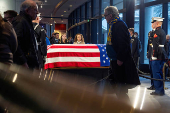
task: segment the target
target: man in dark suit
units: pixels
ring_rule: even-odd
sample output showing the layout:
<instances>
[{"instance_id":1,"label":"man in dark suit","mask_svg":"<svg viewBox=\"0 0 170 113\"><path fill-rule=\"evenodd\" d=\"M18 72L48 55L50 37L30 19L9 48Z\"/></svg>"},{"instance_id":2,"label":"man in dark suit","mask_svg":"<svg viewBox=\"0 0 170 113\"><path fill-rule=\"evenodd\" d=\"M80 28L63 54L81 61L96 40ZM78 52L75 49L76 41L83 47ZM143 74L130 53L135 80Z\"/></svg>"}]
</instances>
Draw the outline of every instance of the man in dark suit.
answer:
<instances>
[{"instance_id":1,"label":"man in dark suit","mask_svg":"<svg viewBox=\"0 0 170 113\"><path fill-rule=\"evenodd\" d=\"M131 51L132 58L133 58L136 66L137 66L139 57L140 56L139 53L139 44L138 37L134 35L134 28L130 28L127 30L129 30L131 37L132 48Z\"/></svg>"},{"instance_id":2,"label":"man in dark suit","mask_svg":"<svg viewBox=\"0 0 170 113\"><path fill-rule=\"evenodd\" d=\"M35 32L35 36L37 41L38 47L38 56L39 60L40 68L43 68L44 67L45 59L47 55L47 48L46 39L46 35L44 29L39 25L40 19L40 15L38 15L36 19L32 21L33 23L34 30Z\"/></svg>"},{"instance_id":3,"label":"man in dark suit","mask_svg":"<svg viewBox=\"0 0 170 113\"><path fill-rule=\"evenodd\" d=\"M128 89L140 84L139 77L137 73L136 67L134 62L131 56L130 41L130 37L126 23L120 19L118 10L117 8L113 6L108 6L110 7L106 7L104 11L104 15L107 22L108 24L109 22L109 30L107 39L106 50L108 55L111 60L110 61L110 65L112 73L111 76L108 76L112 79L111 83L112 82L116 83L115 92L118 98L123 101L129 101L129 98L127 94L125 93L128 93Z\"/></svg>"},{"instance_id":4,"label":"man in dark suit","mask_svg":"<svg viewBox=\"0 0 170 113\"><path fill-rule=\"evenodd\" d=\"M34 35L34 30L32 22L32 20L35 20L37 16L38 12L37 6L35 2L31 0L26 0L21 4L20 11L19 15L15 18L14 19L12 23L14 28L17 35L18 43L18 47L16 53L14 55L14 63L18 64L19 65L25 66L27 68L32 68L32 69L37 67L38 68L39 66L38 57L38 46L36 42L36 39Z\"/></svg>"},{"instance_id":5,"label":"man in dark suit","mask_svg":"<svg viewBox=\"0 0 170 113\"><path fill-rule=\"evenodd\" d=\"M59 33L55 32L57 33L53 32L52 35L52 37L50 39L50 43L53 44L60 44L61 42L59 38Z\"/></svg>"}]
</instances>

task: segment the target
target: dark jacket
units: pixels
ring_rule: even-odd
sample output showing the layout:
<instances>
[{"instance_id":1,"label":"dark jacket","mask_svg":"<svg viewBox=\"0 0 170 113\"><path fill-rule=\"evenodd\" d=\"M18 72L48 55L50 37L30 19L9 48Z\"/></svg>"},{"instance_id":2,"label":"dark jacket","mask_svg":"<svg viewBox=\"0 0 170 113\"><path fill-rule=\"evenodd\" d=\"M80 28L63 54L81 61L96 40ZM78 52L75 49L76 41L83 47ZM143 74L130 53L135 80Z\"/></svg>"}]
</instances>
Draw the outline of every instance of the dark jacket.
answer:
<instances>
[{"instance_id":1,"label":"dark jacket","mask_svg":"<svg viewBox=\"0 0 170 113\"><path fill-rule=\"evenodd\" d=\"M27 63L30 68L40 67L39 66L37 54L38 52L36 43L34 35L34 30L31 17L30 18L28 14L27 16L24 12L21 11L19 15L16 17L14 19L12 23L14 28L17 35L18 41L18 47L16 52L14 56L14 63L21 65L25 63Z\"/></svg>"},{"instance_id":2,"label":"dark jacket","mask_svg":"<svg viewBox=\"0 0 170 113\"><path fill-rule=\"evenodd\" d=\"M5 22L4 26L1 28L0 33L0 62L6 63L10 64L13 63L13 55L15 52L17 48L17 37L15 32L12 26L9 22Z\"/></svg>"},{"instance_id":3,"label":"dark jacket","mask_svg":"<svg viewBox=\"0 0 170 113\"><path fill-rule=\"evenodd\" d=\"M131 40L132 44L132 52L131 50L132 57L140 57L139 50L139 42L137 37L132 36Z\"/></svg>"},{"instance_id":4,"label":"dark jacket","mask_svg":"<svg viewBox=\"0 0 170 113\"><path fill-rule=\"evenodd\" d=\"M112 36L111 43L112 41L113 48L115 51L117 55L117 60L123 61L122 70L123 71L125 72L125 75L119 76L121 75L114 75L118 82L123 83L129 84L132 85L138 85L140 84L139 77L137 73L136 67L134 62L131 56L130 41L130 35L128 31L128 29L125 24L125 23L121 21L117 21L119 22L115 23L112 29ZM114 71L116 71L115 69Z\"/></svg>"},{"instance_id":5,"label":"dark jacket","mask_svg":"<svg viewBox=\"0 0 170 113\"><path fill-rule=\"evenodd\" d=\"M153 57L157 58L157 60L163 60L168 58L166 48L165 50L166 45L165 41L166 43L166 35L164 31L161 27L157 27L154 33L153 40L152 45L153 43L153 49L152 54L153 52ZM163 46L165 47L160 47Z\"/></svg>"},{"instance_id":6,"label":"dark jacket","mask_svg":"<svg viewBox=\"0 0 170 113\"><path fill-rule=\"evenodd\" d=\"M147 52L147 58L150 59L151 59L152 55L152 45L154 32L153 30L149 32L148 35L148 39Z\"/></svg>"},{"instance_id":7,"label":"dark jacket","mask_svg":"<svg viewBox=\"0 0 170 113\"><path fill-rule=\"evenodd\" d=\"M37 23L33 23L34 30L35 32L35 36L37 40L38 46L38 55L39 63L41 66L39 67L43 67L44 63L44 61L43 61L45 57L47 54L47 48L46 39L46 35L43 28L38 24Z\"/></svg>"},{"instance_id":8,"label":"dark jacket","mask_svg":"<svg viewBox=\"0 0 170 113\"><path fill-rule=\"evenodd\" d=\"M50 39L50 43L53 44L60 44L61 42L59 38L58 41L55 37L51 37Z\"/></svg>"},{"instance_id":9,"label":"dark jacket","mask_svg":"<svg viewBox=\"0 0 170 113\"><path fill-rule=\"evenodd\" d=\"M39 46L40 44L40 50L43 56L46 56L47 54L47 50L46 37L45 33L43 28L39 25L35 28L35 26L38 24L34 23L33 22L34 31L35 29L35 34L38 44Z\"/></svg>"},{"instance_id":10,"label":"dark jacket","mask_svg":"<svg viewBox=\"0 0 170 113\"><path fill-rule=\"evenodd\" d=\"M170 59L170 41L167 41L166 39L166 45L165 43L166 47L165 49L167 52L168 59Z\"/></svg>"}]
</instances>

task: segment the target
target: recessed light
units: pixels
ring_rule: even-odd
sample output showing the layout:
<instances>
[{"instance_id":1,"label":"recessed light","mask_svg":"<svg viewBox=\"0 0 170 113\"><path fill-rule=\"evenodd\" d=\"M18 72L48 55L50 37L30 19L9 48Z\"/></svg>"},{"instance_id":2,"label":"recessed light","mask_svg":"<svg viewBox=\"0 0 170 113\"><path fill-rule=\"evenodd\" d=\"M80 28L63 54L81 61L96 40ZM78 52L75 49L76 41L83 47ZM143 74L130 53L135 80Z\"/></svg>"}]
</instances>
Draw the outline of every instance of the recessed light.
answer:
<instances>
[{"instance_id":1,"label":"recessed light","mask_svg":"<svg viewBox=\"0 0 170 113\"><path fill-rule=\"evenodd\" d=\"M51 26L53 25L51 24L50 24Z\"/></svg>"},{"instance_id":2,"label":"recessed light","mask_svg":"<svg viewBox=\"0 0 170 113\"><path fill-rule=\"evenodd\" d=\"M65 10L64 12L66 12Z\"/></svg>"},{"instance_id":3,"label":"recessed light","mask_svg":"<svg viewBox=\"0 0 170 113\"><path fill-rule=\"evenodd\" d=\"M62 20L61 22L63 22Z\"/></svg>"},{"instance_id":4,"label":"recessed light","mask_svg":"<svg viewBox=\"0 0 170 113\"><path fill-rule=\"evenodd\" d=\"M63 16L62 14L61 16Z\"/></svg>"},{"instance_id":5,"label":"recessed light","mask_svg":"<svg viewBox=\"0 0 170 113\"><path fill-rule=\"evenodd\" d=\"M41 9L43 7L41 4Z\"/></svg>"},{"instance_id":6,"label":"recessed light","mask_svg":"<svg viewBox=\"0 0 170 113\"><path fill-rule=\"evenodd\" d=\"M47 2L47 0L44 1Z\"/></svg>"},{"instance_id":7,"label":"recessed light","mask_svg":"<svg viewBox=\"0 0 170 113\"><path fill-rule=\"evenodd\" d=\"M72 5L69 6L72 7Z\"/></svg>"}]
</instances>

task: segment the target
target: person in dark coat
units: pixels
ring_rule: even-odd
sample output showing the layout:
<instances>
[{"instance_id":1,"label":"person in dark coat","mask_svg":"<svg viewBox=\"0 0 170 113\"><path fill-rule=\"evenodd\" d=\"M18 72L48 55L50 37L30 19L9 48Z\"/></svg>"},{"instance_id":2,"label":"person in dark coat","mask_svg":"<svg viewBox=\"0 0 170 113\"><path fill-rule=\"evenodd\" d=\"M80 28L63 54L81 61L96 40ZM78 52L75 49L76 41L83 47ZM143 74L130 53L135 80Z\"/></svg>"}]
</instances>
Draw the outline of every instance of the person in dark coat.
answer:
<instances>
[{"instance_id":1,"label":"person in dark coat","mask_svg":"<svg viewBox=\"0 0 170 113\"><path fill-rule=\"evenodd\" d=\"M53 32L52 35L52 37L50 39L50 43L53 44L60 44L61 42L59 38L59 33L57 33Z\"/></svg>"},{"instance_id":2,"label":"person in dark coat","mask_svg":"<svg viewBox=\"0 0 170 113\"><path fill-rule=\"evenodd\" d=\"M16 11L12 10L8 10L4 12L4 19L10 22L11 24L13 20L17 15L18 15Z\"/></svg>"},{"instance_id":3,"label":"person in dark coat","mask_svg":"<svg viewBox=\"0 0 170 113\"><path fill-rule=\"evenodd\" d=\"M16 53L14 55L14 63L24 66L24 67L33 69L34 68L39 68L38 57L38 46L36 42L36 39L34 35L34 30L32 22L32 20L35 20L37 16L38 12L38 10L35 2L31 0L26 0L21 4L20 11L19 15L15 18L14 19L12 23L14 28L17 35L18 41L18 47Z\"/></svg>"},{"instance_id":4,"label":"person in dark coat","mask_svg":"<svg viewBox=\"0 0 170 113\"><path fill-rule=\"evenodd\" d=\"M166 35L164 30L161 28L163 21L164 18L156 17L154 17L153 19L154 23L153 21L153 26L155 26L156 30L155 28L153 39L152 46L153 44L152 57L152 66L153 78L158 79L162 79L163 77L162 69L166 59L167 59L167 54L165 50ZM149 93L152 95L156 95L163 96L165 93L163 83L163 81L159 81L155 80L154 81L155 92Z\"/></svg>"},{"instance_id":5,"label":"person in dark coat","mask_svg":"<svg viewBox=\"0 0 170 113\"><path fill-rule=\"evenodd\" d=\"M129 30L131 37L132 48L131 51L132 58L133 58L136 66L137 66L139 57L140 56L139 53L139 45L138 36L137 38L135 34L134 36L134 28L130 28L127 30Z\"/></svg>"},{"instance_id":6,"label":"person in dark coat","mask_svg":"<svg viewBox=\"0 0 170 113\"><path fill-rule=\"evenodd\" d=\"M127 94L125 93L128 93L128 89L134 87L138 85L140 85L139 76L138 76L135 64L131 56L130 41L130 37L126 23L122 20L120 19L118 9L114 6L108 6L110 7L106 7L104 11L104 15L107 22L108 24L109 22L109 30L107 40L106 48L107 54L111 60L110 61L110 66L113 73L113 74L109 77L113 79L112 82L114 82L116 85L115 92L118 98L123 101L129 101L129 98Z\"/></svg>"},{"instance_id":7,"label":"person in dark coat","mask_svg":"<svg viewBox=\"0 0 170 113\"><path fill-rule=\"evenodd\" d=\"M15 32L12 26L9 22L5 22L2 18L1 14L0 16L0 62L2 63L9 64L9 65L13 63L13 55L15 52L17 48L17 37Z\"/></svg>"},{"instance_id":8,"label":"person in dark coat","mask_svg":"<svg viewBox=\"0 0 170 113\"><path fill-rule=\"evenodd\" d=\"M153 22L154 24L153 18L151 24L152 22L152 31L151 30L148 34L148 39L147 52L147 57L149 60L149 67L151 78L153 78L152 67L152 58L151 60L152 56L152 54L153 44L152 46L153 39L155 28L155 26L153 26L154 25ZM152 79L151 81L151 86L148 88L146 89L151 90L155 90L154 83Z\"/></svg>"},{"instance_id":9,"label":"person in dark coat","mask_svg":"<svg viewBox=\"0 0 170 113\"><path fill-rule=\"evenodd\" d=\"M34 32L35 30L35 36L37 40L38 46L38 55L40 68L43 68L44 67L45 59L47 55L47 48L46 39L46 35L43 28L39 25L40 19L40 15L38 16L37 16L36 20L31 21L33 22Z\"/></svg>"}]
</instances>

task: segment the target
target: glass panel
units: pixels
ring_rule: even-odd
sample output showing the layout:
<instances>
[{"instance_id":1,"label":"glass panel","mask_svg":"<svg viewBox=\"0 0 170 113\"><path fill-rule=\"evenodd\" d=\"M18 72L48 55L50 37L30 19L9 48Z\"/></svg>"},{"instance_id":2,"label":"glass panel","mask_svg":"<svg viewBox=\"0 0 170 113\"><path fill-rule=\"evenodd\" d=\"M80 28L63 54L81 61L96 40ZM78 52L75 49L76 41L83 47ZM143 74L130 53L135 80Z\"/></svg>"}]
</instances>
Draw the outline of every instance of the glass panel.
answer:
<instances>
[{"instance_id":1,"label":"glass panel","mask_svg":"<svg viewBox=\"0 0 170 113\"><path fill-rule=\"evenodd\" d=\"M119 13L119 16L122 21L123 19L123 13Z\"/></svg>"},{"instance_id":2,"label":"glass panel","mask_svg":"<svg viewBox=\"0 0 170 113\"><path fill-rule=\"evenodd\" d=\"M168 4L168 33L170 36L170 1Z\"/></svg>"},{"instance_id":3,"label":"glass panel","mask_svg":"<svg viewBox=\"0 0 170 113\"><path fill-rule=\"evenodd\" d=\"M144 0L144 3L156 1L157 0Z\"/></svg>"},{"instance_id":4,"label":"glass panel","mask_svg":"<svg viewBox=\"0 0 170 113\"><path fill-rule=\"evenodd\" d=\"M75 9L73 17L74 19L74 24L77 23L77 19L76 21L77 16L76 13L77 15L76 11Z\"/></svg>"},{"instance_id":5,"label":"glass panel","mask_svg":"<svg viewBox=\"0 0 170 113\"><path fill-rule=\"evenodd\" d=\"M82 6L81 7L81 21L85 20L85 5L84 5Z\"/></svg>"},{"instance_id":6,"label":"glass panel","mask_svg":"<svg viewBox=\"0 0 170 113\"><path fill-rule=\"evenodd\" d=\"M87 19L91 18L91 2L88 2L87 5Z\"/></svg>"},{"instance_id":7,"label":"glass panel","mask_svg":"<svg viewBox=\"0 0 170 113\"><path fill-rule=\"evenodd\" d=\"M101 3L102 1L102 5L101 14L104 14L104 9L108 6L110 6L110 0L102 0Z\"/></svg>"},{"instance_id":8,"label":"glass panel","mask_svg":"<svg viewBox=\"0 0 170 113\"><path fill-rule=\"evenodd\" d=\"M80 8L78 8L77 11L77 23L81 22L80 21Z\"/></svg>"},{"instance_id":9,"label":"glass panel","mask_svg":"<svg viewBox=\"0 0 170 113\"><path fill-rule=\"evenodd\" d=\"M147 63L148 65L148 59L146 58L147 50L148 36L149 31L153 30L152 29L151 26L151 18L154 17L162 17L162 4L159 4L161 5L157 5L148 7L145 8L145 33L144 37L145 35L144 40L144 63Z\"/></svg>"},{"instance_id":10,"label":"glass panel","mask_svg":"<svg viewBox=\"0 0 170 113\"><path fill-rule=\"evenodd\" d=\"M139 17L139 10L135 10L135 14L134 23L134 31L138 33L138 36L139 36L139 20L140 22ZM138 37L138 38L139 38L139 37Z\"/></svg>"},{"instance_id":11,"label":"glass panel","mask_svg":"<svg viewBox=\"0 0 170 113\"><path fill-rule=\"evenodd\" d=\"M102 18L102 39L104 40L104 44L106 44L107 40L107 24L108 26L106 19L104 18Z\"/></svg>"},{"instance_id":12,"label":"glass panel","mask_svg":"<svg viewBox=\"0 0 170 113\"><path fill-rule=\"evenodd\" d=\"M115 6L119 9L117 10L123 9L123 0L113 0L113 6Z\"/></svg>"},{"instance_id":13,"label":"glass panel","mask_svg":"<svg viewBox=\"0 0 170 113\"><path fill-rule=\"evenodd\" d=\"M99 16L99 0L93 0L93 17L98 16Z\"/></svg>"},{"instance_id":14,"label":"glass panel","mask_svg":"<svg viewBox=\"0 0 170 113\"><path fill-rule=\"evenodd\" d=\"M140 1L142 0L135 0L135 6L140 5Z\"/></svg>"}]
</instances>

